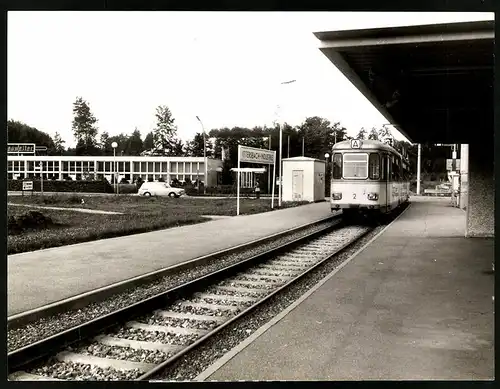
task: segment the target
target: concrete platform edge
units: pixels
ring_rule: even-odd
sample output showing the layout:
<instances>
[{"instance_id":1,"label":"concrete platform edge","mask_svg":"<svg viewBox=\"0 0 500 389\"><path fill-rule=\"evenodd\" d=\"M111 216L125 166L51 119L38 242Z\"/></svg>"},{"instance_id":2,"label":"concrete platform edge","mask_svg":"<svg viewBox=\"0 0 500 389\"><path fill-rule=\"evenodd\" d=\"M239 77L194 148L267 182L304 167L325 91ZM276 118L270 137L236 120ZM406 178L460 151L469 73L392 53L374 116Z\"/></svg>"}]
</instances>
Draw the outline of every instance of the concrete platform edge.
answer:
<instances>
[{"instance_id":1,"label":"concrete platform edge","mask_svg":"<svg viewBox=\"0 0 500 389\"><path fill-rule=\"evenodd\" d=\"M339 271L367 248L377 239L394 223L413 205L409 203L408 207L401 212L393 221L386 226L375 236L362 247L342 263L335 269L293 303L275 317L261 327L242 342L218 359L212 364L197 376L193 380L199 382L207 380L212 375L243 350L251 344L290 313L305 300L330 279Z\"/></svg>"},{"instance_id":2,"label":"concrete platform edge","mask_svg":"<svg viewBox=\"0 0 500 389\"><path fill-rule=\"evenodd\" d=\"M103 287L80 294L46 305L27 311L15 314L7 318L8 328L18 327L41 318L50 316L58 313L75 309L81 308L93 302L99 301L122 292L129 288L143 284L165 276L169 273L202 264L202 263L222 254L228 254L251 247L256 244L261 244L280 237L338 217L339 213L323 217L315 221L311 222L279 232L267 237L256 239L246 243L231 247L199 257L165 268L141 275Z\"/></svg>"}]
</instances>

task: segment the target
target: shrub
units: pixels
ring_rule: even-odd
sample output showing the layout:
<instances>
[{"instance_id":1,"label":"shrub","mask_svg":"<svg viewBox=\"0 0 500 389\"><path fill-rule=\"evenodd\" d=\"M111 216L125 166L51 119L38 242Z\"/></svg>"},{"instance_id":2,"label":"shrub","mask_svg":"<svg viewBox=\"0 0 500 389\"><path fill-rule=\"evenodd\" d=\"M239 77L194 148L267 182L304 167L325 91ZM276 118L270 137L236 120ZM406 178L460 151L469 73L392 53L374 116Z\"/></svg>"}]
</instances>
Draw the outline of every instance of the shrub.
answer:
<instances>
[{"instance_id":1,"label":"shrub","mask_svg":"<svg viewBox=\"0 0 500 389\"><path fill-rule=\"evenodd\" d=\"M19 234L25 231L30 230L39 230L47 228L54 224L51 218L44 216L41 212L35 211L30 211L26 213L18 216L10 216L8 219L8 234L12 235Z\"/></svg>"},{"instance_id":2,"label":"shrub","mask_svg":"<svg viewBox=\"0 0 500 389\"><path fill-rule=\"evenodd\" d=\"M92 181L76 181L66 180L60 181L48 180L44 180L43 186L44 192L73 192L96 193L113 193L113 188L106 180ZM22 191L22 180L8 180L8 191ZM41 191L41 180L30 179L33 181L33 188L36 193Z\"/></svg>"},{"instance_id":3,"label":"shrub","mask_svg":"<svg viewBox=\"0 0 500 389\"><path fill-rule=\"evenodd\" d=\"M130 184L126 183L128 184L120 184L119 187L119 193L124 194L138 193L138 187L134 184Z\"/></svg>"}]
</instances>

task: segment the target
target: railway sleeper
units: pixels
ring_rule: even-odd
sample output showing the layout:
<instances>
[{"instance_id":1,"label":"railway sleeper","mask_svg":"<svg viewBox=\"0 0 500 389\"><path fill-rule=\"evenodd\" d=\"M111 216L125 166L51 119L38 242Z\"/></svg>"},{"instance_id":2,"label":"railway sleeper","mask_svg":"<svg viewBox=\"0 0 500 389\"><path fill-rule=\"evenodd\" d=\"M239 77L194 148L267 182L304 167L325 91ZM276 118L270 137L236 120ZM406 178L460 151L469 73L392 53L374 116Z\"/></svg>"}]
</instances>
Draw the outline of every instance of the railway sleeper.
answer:
<instances>
[{"instance_id":1,"label":"railway sleeper","mask_svg":"<svg viewBox=\"0 0 500 389\"><path fill-rule=\"evenodd\" d=\"M228 300L239 302L253 302L257 299L255 298L243 296L237 296L222 294L196 293L195 297L203 299L222 300Z\"/></svg>"},{"instance_id":2,"label":"railway sleeper","mask_svg":"<svg viewBox=\"0 0 500 389\"><path fill-rule=\"evenodd\" d=\"M225 317L205 315L186 313L176 312L172 311L156 310L155 313L158 316L166 318L182 319L186 319L200 321L215 321L221 323L227 320Z\"/></svg>"},{"instance_id":3,"label":"railway sleeper","mask_svg":"<svg viewBox=\"0 0 500 389\"><path fill-rule=\"evenodd\" d=\"M146 324L133 321L126 323L126 327L132 328L139 329L147 331L154 332L172 333L182 335L189 335L194 334L203 335L209 331L205 330L187 328L167 326Z\"/></svg>"},{"instance_id":4,"label":"railway sleeper","mask_svg":"<svg viewBox=\"0 0 500 389\"><path fill-rule=\"evenodd\" d=\"M181 350L185 346L167 344L155 342L151 342L134 340L123 338L114 337L110 336L101 335L94 338L95 340L101 344L109 346L126 347L138 350L160 351L166 353L175 353Z\"/></svg>"},{"instance_id":5,"label":"railway sleeper","mask_svg":"<svg viewBox=\"0 0 500 389\"><path fill-rule=\"evenodd\" d=\"M122 360L99 357L64 351L56 354L56 359L61 362L69 362L96 366L104 369L108 368L112 368L116 370L138 370L144 373L156 367L155 364L140 362L134 362Z\"/></svg>"}]
</instances>

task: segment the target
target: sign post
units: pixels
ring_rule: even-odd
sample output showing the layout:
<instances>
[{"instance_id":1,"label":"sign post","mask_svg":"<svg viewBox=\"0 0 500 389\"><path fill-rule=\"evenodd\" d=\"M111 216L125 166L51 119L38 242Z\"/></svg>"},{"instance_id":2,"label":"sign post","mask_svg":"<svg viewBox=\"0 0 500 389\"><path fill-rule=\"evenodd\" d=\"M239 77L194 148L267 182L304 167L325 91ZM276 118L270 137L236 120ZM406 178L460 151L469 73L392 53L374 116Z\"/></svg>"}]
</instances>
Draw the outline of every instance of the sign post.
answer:
<instances>
[{"instance_id":1,"label":"sign post","mask_svg":"<svg viewBox=\"0 0 500 389\"><path fill-rule=\"evenodd\" d=\"M22 184L22 194L24 197L24 191L31 191L32 194L33 190L33 181L23 181Z\"/></svg>"},{"instance_id":2,"label":"sign post","mask_svg":"<svg viewBox=\"0 0 500 389\"><path fill-rule=\"evenodd\" d=\"M41 183L41 194L43 197L43 175L42 166L42 162L40 162L38 166L35 166L35 170L39 170L40 171Z\"/></svg>"},{"instance_id":3,"label":"sign post","mask_svg":"<svg viewBox=\"0 0 500 389\"><path fill-rule=\"evenodd\" d=\"M240 193L240 163L242 162L260 164L266 164L268 165L273 164L273 177L275 173L276 152L274 151L249 147L238 145L238 153L237 176L237 215L239 215L240 205L239 207ZM274 206L274 185L272 186L271 207L272 209Z\"/></svg>"}]
</instances>

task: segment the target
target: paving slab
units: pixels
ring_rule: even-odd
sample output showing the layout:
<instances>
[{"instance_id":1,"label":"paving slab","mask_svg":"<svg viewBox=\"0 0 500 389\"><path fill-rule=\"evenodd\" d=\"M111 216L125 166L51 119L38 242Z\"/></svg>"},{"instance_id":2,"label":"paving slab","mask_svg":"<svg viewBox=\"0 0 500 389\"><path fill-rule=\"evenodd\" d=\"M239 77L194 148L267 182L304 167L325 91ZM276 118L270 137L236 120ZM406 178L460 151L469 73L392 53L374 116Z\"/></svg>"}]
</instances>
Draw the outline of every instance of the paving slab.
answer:
<instances>
[{"instance_id":1,"label":"paving slab","mask_svg":"<svg viewBox=\"0 0 500 389\"><path fill-rule=\"evenodd\" d=\"M464 238L465 213L441 200L420 200L416 198L410 208L377 239L274 325L270 327L243 349L229 354L211 367L212 374L205 373L205 380L226 381L253 380L494 380L494 276L490 272L494 251L494 239Z\"/></svg>"},{"instance_id":2,"label":"paving slab","mask_svg":"<svg viewBox=\"0 0 500 389\"><path fill-rule=\"evenodd\" d=\"M312 222L316 221L331 215L328 202L320 202L287 209L252 215L243 215L235 217L209 221L204 223L133 235L16 254L8 256L7 274L8 290L8 316L17 314L138 276L181 263L195 258L242 244Z\"/></svg>"}]
</instances>

